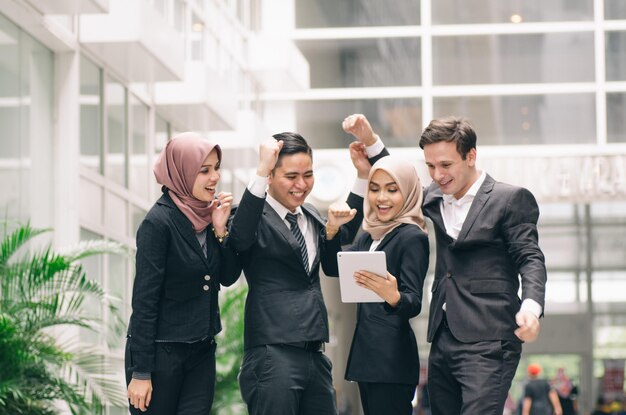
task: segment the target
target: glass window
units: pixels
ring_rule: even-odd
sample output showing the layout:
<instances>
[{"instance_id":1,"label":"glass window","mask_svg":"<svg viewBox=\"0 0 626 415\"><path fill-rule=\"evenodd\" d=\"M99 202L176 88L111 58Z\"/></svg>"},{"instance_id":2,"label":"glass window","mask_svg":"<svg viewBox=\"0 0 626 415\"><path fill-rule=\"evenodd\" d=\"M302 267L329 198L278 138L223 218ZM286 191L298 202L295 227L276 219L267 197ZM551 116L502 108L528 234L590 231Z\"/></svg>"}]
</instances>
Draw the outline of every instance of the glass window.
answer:
<instances>
[{"instance_id":1,"label":"glass window","mask_svg":"<svg viewBox=\"0 0 626 415\"><path fill-rule=\"evenodd\" d=\"M304 101L296 103L297 130L309 141L313 148L346 148L353 139L341 129L341 121L346 115L354 113L362 113L366 115L374 130L384 138L386 146L416 146L422 129L422 108L420 99L399 99L346 100L334 101Z\"/></svg>"},{"instance_id":2,"label":"glass window","mask_svg":"<svg viewBox=\"0 0 626 415\"><path fill-rule=\"evenodd\" d=\"M80 205L80 219L81 223L89 223L95 225L100 225L103 221L103 190L101 186L81 177L80 182L80 199L79 197Z\"/></svg>"},{"instance_id":3,"label":"glass window","mask_svg":"<svg viewBox=\"0 0 626 415\"><path fill-rule=\"evenodd\" d=\"M595 143L596 139L595 112L595 98L593 94L554 94L548 95L472 97L443 97L434 99L434 117L441 117L451 114L463 115L469 118L477 130L480 145L570 144ZM572 116L572 114L584 114L584 116Z\"/></svg>"},{"instance_id":4,"label":"glass window","mask_svg":"<svg viewBox=\"0 0 626 415\"><path fill-rule=\"evenodd\" d=\"M113 235L119 239L129 234L128 219L128 214L127 201L124 199L111 192L105 192L105 210L104 208L105 225L108 235Z\"/></svg>"},{"instance_id":5,"label":"glass window","mask_svg":"<svg viewBox=\"0 0 626 415\"><path fill-rule=\"evenodd\" d=\"M544 204L539 204L540 211L541 213L539 221L540 225L544 224L548 225L552 224L569 223L575 220L579 214L578 209L578 205L567 203L546 203Z\"/></svg>"},{"instance_id":6,"label":"glass window","mask_svg":"<svg viewBox=\"0 0 626 415\"><path fill-rule=\"evenodd\" d=\"M131 121L131 136L129 164L129 188L131 192L147 199L149 198L149 157L147 145L148 125L148 107L142 102L132 95L130 98Z\"/></svg>"},{"instance_id":7,"label":"glass window","mask_svg":"<svg viewBox=\"0 0 626 415\"><path fill-rule=\"evenodd\" d=\"M0 16L0 190L0 215L4 219L30 220L43 226L48 226L51 222L53 189L52 174L52 137L53 53L1 15Z\"/></svg>"},{"instance_id":8,"label":"glass window","mask_svg":"<svg viewBox=\"0 0 626 415\"><path fill-rule=\"evenodd\" d=\"M548 271L549 276L546 287L546 302L551 303L584 303L587 299L587 290L586 277L584 273Z\"/></svg>"},{"instance_id":9,"label":"glass window","mask_svg":"<svg viewBox=\"0 0 626 415\"><path fill-rule=\"evenodd\" d=\"M0 14L0 48L2 52L0 55L0 97L4 105L0 105L0 127L3 137L20 137L20 110L22 103L21 96L21 82L28 81L28 79L22 81L20 71L20 43L19 45L20 29ZM20 155L20 150L21 140L17 139L4 139L0 141L0 153L6 161L11 160L16 161Z\"/></svg>"},{"instance_id":10,"label":"glass window","mask_svg":"<svg viewBox=\"0 0 626 415\"><path fill-rule=\"evenodd\" d=\"M626 2L623 0L605 0L605 5L604 9L605 13L605 19L610 20L622 20L626 19Z\"/></svg>"},{"instance_id":11,"label":"glass window","mask_svg":"<svg viewBox=\"0 0 626 415\"><path fill-rule=\"evenodd\" d=\"M126 127L127 123L126 116L126 90L120 83L107 77L105 94L106 98L107 122L107 146L105 162L105 176L112 179L117 183L126 187L126 135Z\"/></svg>"},{"instance_id":12,"label":"glass window","mask_svg":"<svg viewBox=\"0 0 626 415\"><path fill-rule=\"evenodd\" d=\"M421 85L421 62L420 55L421 51L419 38L389 38L385 39L350 39L306 41L301 41L298 45L310 65L311 87L316 88L398 86Z\"/></svg>"},{"instance_id":13,"label":"glass window","mask_svg":"<svg viewBox=\"0 0 626 415\"><path fill-rule=\"evenodd\" d=\"M574 223L566 225L542 225L539 229L540 245L546 256L546 266L550 269L583 269L586 265L586 255L582 254L586 251L587 245L587 240L584 228Z\"/></svg>"},{"instance_id":14,"label":"glass window","mask_svg":"<svg viewBox=\"0 0 626 415\"><path fill-rule=\"evenodd\" d=\"M593 20L593 2L586 0L535 0L513 1L491 0L437 0L432 2L432 19L434 24L464 24L487 23L507 23L565 21Z\"/></svg>"},{"instance_id":15,"label":"glass window","mask_svg":"<svg viewBox=\"0 0 626 415\"><path fill-rule=\"evenodd\" d=\"M616 222L622 223L626 222L626 201L603 202L597 201L590 205L590 210L594 223L609 222L613 223Z\"/></svg>"},{"instance_id":16,"label":"glass window","mask_svg":"<svg viewBox=\"0 0 626 415\"><path fill-rule=\"evenodd\" d=\"M204 42L205 32L205 26L203 21L194 13L192 16L192 23L189 34L189 38L191 50L191 59L195 61L203 61L204 57L204 50L205 46Z\"/></svg>"},{"instance_id":17,"label":"glass window","mask_svg":"<svg viewBox=\"0 0 626 415\"><path fill-rule=\"evenodd\" d=\"M622 143L626 142L626 93L607 93L607 142L618 142Z\"/></svg>"},{"instance_id":18,"label":"glass window","mask_svg":"<svg viewBox=\"0 0 626 415\"><path fill-rule=\"evenodd\" d=\"M626 271L622 270L617 271L594 271L592 274L592 299L594 303L603 303L618 302L622 303L626 302Z\"/></svg>"},{"instance_id":19,"label":"glass window","mask_svg":"<svg viewBox=\"0 0 626 415\"><path fill-rule=\"evenodd\" d=\"M24 193L28 193L28 187L24 188L22 179L25 165L23 158L28 156L23 147L28 142L27 137L22 136L20 129L20 121L22 106L21 87L20 48L19 40L20 32L15 25L0 15L0 61L0 101L4 105L0 105L0 133L2 138L0 142L0 186L2 190L0 194L0 207L3 216L8 213L8 218L15 218L28 219L29 215L27 206L20 200ZM9 137L14 139L5 139Z\"/></svg>"},{"instance_id":20,"label":"glass window","mask_svg":"<svg viewBox=\"0 0 626 415\"><path fill-rule=\"evenodd\" d=\"M597 315L594 319L594 356L598 358L600 357L611 358L626 358L626 317L622 315Z\"/></svg>"},{"instance_id":21,"label":"glass window","mask_svg":"<svg viewBox=\"0 0 626 415\"><path fill-rule=\"evenodd\" d=\"M592 228L592 259L596 268L607 269L626 269L626 240L623 239L626 234L626 220L623 216L620 220L605 220L600 224L594 216Z\"/></svg>"},{"instance_id":22,"label":"glass window","mask_svg":"<svg viewBox=\"0 0 626 415\"><path fill-rule=\"evenodd\" d=\"M594 80L594 41L592 31L582 33L561 33L498 35L454 36L433 37L433 83L439 85L563 82L589 82Z\"/></svg>"},{"instance_id":23,"label":"glass window","mask_svg":"<svg viewBox=\"0 0 626 415\"><path fill-rule=\"evenodd\" d=\"M97 172L102 173L101 159L102 157L102 96L101 98L102 73L101 69L85 57L81 55L80 66L80 152L80 164Z\"/></svg>"},{"instance_id":24,"label":"glass window","mask_svg":"<svg viewBox=\"0 0 626 415\"><path fill-rule=\"evenodd\" d=\"M395 0L392 7L387 1L379 0L375 1L361 0L299 0L295 2L296 14L296 28L371 26L387 26L420 25L420 0Z\"/></svg>"},{"instance_id":25,"label":"glass window","mask_svg":"<svg viewBox=\"0 0 626 415\"><path fill-rule=\"evenodd\" d=\"M626 80L626 31L615 31L606 33L606 77L607 81L622 81Z\"/></svg>"}]
</instances>

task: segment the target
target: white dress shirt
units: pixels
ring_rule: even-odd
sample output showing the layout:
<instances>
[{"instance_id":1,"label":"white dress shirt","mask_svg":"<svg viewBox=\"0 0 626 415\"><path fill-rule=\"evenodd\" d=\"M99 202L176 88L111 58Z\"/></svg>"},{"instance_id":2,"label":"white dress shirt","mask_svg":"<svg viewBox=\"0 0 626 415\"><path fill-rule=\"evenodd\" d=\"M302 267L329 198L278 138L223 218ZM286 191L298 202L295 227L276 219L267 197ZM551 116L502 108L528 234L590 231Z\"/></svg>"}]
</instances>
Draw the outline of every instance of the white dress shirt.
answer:
<instances>
[{"instance_id":1,"label":"white dress shirt","mask_svg":"<svg viewBox=\"0 0 626 415\"><path fill-rule=\"evenodd\" d=\"M482 171L479 177L465 194L458 200L452 195L443 194L443 201L441 204L441 212L446 230L446 233L454 239L457 239L464 222L470 209L472 203L478 191L482 185L486 177L485 171Z\"/></svg>"}]
</instances>

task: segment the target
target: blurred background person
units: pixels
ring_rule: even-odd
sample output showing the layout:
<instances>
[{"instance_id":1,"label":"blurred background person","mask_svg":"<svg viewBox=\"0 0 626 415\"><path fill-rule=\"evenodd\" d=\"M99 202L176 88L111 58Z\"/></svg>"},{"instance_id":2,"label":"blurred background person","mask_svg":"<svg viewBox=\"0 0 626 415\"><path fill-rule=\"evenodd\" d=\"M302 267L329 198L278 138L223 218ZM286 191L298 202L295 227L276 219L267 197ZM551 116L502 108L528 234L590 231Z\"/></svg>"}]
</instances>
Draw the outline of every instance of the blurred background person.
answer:
<instances>
[{"instance_id":1,"label":"blurred background person","mask_svg":"<svg viewBox=\"0 0 626 415\"><path fill-rule=\"evenodd\" d=\"M578 415L578 404L577 400L578 390L576 386L566 374L564 368L559 368L554 378L552 379L551 384L555 391L557 392L559 401L561 405L563 415Z\"/></svg>"},{"instance_id":2,"label":"blurred background person","mask_svg":"<svg viewBox=\"0 0 626 415\"><path fill-rule=\"evenodd\" d=\"M562 415L561 407L559 402L558 395L551 387L547 380L539 377L542 371L542 367L538 364L532 363L526 368L530 379L525 388L524 397L522 408L522 415Z\"/></svg>"}]
</instances>

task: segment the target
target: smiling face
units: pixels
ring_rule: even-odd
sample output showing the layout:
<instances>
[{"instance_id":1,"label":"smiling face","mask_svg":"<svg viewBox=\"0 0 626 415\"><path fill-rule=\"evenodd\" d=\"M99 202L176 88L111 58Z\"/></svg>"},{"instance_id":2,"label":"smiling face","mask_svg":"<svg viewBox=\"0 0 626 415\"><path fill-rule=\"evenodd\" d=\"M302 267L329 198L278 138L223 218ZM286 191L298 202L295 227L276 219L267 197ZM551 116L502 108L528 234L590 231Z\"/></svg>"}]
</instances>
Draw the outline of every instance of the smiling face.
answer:
<instances>
[{"instance_id":1,"label":"smiling face","mask_svg":"<svg viewBox=\"0 0 626 415\"><path fill-rule=\"evenodd\" d=\"M280 203L293 213L297 207L302 205L314 186L314 180L311 156L303 152L281 156L277 165L269 176L269 182L268 193Z\"/></svg>"},{"instance_id":2,"label":"smiling face","mask_svg":"<svg viewBox=\"0 0 626 415\"><path fill-rule=\"evenodd\" d=\"M386 171L379 169L374 172L369 182L369 186L367 196L370 207L380 221L385 222L390 221L396 217L402 208L404 203L404 197L401 193L397 183L394 180Z\"/></svg>"},{"instance_id":3,"label":"smiling face","mask_svg":"<svg viewBox=\"0 0 626 415\"><path fill-rule=\"evenodd\" d=\"M216 150L212 150L204 161L197 176L192 190L192 194L196 199L207 202L211 202L214 198L216 193L216 188L221 176L219 172L220 164L217 152Z\"/></svg>"},{"instance_id":4,"label":"smiling face","mask_svg":"<svg viewBox=\"0 0 626 415\"><path fill-rule=\"evenodd\" d=\"M456 199L460 199L469 189L478 177L478 172L475 165L476 159L476 151L474 147L468 152L464 160L458 152L454 142L448 142L443 141L425 145L424 150L425 161L431 177L436 184L437 182L443 194L453 195Z\"/></svg>"}]
</instances>

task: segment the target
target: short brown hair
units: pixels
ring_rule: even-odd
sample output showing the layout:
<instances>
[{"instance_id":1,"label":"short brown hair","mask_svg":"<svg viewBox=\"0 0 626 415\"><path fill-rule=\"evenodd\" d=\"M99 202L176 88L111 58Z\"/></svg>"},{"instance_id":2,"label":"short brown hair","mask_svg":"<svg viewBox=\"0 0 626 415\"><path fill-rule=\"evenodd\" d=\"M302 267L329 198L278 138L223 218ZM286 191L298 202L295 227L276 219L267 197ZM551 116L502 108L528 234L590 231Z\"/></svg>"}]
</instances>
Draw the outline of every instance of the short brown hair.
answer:
<instances>
[{"instance_id":1,"label":"short brown hair","mask_svg":"<svg viewBox=\"0 0 626 415\"><path fill-rule=\"evenodd\" d=\"M449 116L448 117L432 120L422 133L419 143L419 147L423 149L425 145L432 144L439 142L452 142L456 143L456 150L465 161L466 156L471 149L476 148L476 134L470 122L465 117Z\"/></svg>"}]
</instances>

